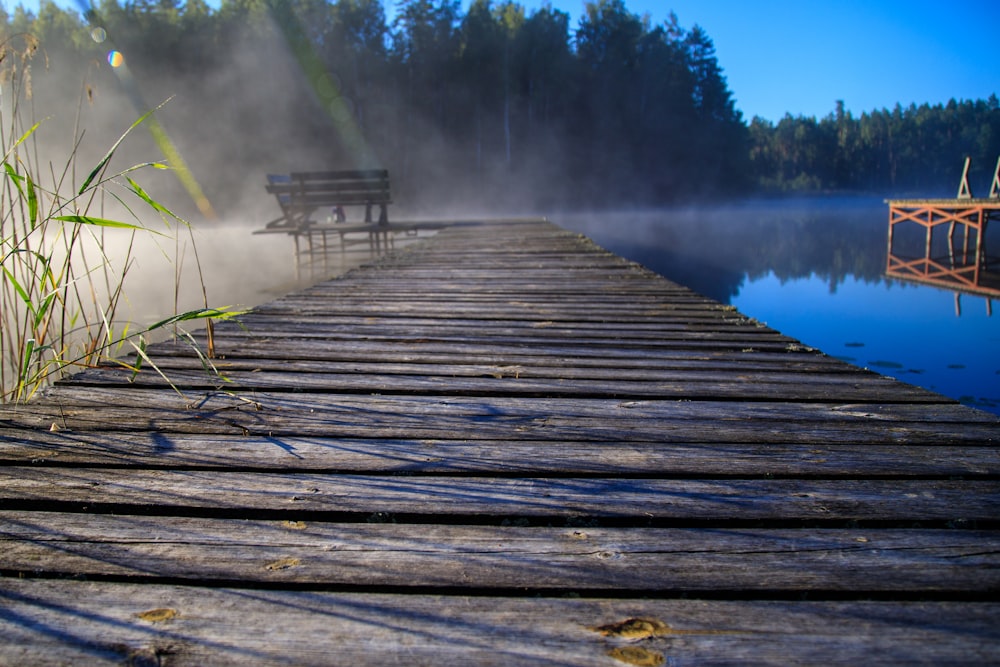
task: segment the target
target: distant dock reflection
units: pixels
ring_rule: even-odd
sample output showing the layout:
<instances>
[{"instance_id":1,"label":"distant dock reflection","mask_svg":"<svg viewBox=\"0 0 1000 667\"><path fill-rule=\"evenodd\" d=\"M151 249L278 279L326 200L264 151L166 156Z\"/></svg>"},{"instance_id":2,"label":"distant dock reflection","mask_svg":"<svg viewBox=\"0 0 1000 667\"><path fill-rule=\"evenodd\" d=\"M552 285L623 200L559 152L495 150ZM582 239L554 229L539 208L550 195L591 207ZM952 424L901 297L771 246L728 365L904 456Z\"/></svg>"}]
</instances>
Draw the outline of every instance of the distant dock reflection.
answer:
<instances>
[{"instance_id":1,"label":"distant dock reflection","mask_svg":"<svg viewBox=\"0 0 1000 667\"><path fill-rule=\"evenodd\" d=\"M966 293L987 297L987 314L992 315L991 298L1000 297L1000 258L987 253L987 230L990 219L1000 217L1000 159L988 198L972 198L967 179L969 164L967 159L957 198L951 199L907 199L889 200L888 243L886 276L947 288L956 292L956 314L961 314L960 295Z\"/></svg>"}]
</instances>

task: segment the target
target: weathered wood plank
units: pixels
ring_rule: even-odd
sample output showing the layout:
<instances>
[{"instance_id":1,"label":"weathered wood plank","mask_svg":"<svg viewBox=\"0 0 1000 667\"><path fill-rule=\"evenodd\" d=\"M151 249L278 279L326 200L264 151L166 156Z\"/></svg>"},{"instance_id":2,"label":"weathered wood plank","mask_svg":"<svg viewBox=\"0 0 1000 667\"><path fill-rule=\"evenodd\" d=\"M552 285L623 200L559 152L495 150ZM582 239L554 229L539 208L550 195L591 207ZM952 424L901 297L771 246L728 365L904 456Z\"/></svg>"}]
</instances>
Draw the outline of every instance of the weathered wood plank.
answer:
<instances>
[{"instance_id":1,"label":"weathered wood plank","mask_svg":"<svg viewBox=\"0 0 1000 667\"><path fill-rule=\"evenodd\" d=\"M882 592L987 594L1000 590L1000 531L908 530L569 528L417 524L326 523L313 521L265 521L0 511L0 550L5 554L0 568L7 573L224 581L342 586L549 591L553 590L638 592L717 591L849 592L861 596Z\"/></svg>"},{"instance_id":2,"label":"weathered wood plank","mask_svg":"<svg viewBox=\"0 0 1000 667\"><path fill-rule=\"evenodd\" d=\"M627 400L511 397L383 396L257 392L243 396L222 392L191 392L186 397L168 390L149 390L127 394L113 388L60 386L50 401L0 410L0 423L12 427L45 429L125 431L150 430L162 433L193 433L231 435L408 438L452 438L456 432L472 433L479 439L549 440L565 442L619 440L626 434L630 442L784 442L857 443L890 441L902 444L997 444L1000 433L997 417L955 404L865 404L761 402Z\"/></svg>"},{"instance_id":3,"label":"weathered wood plank","mask_svg":"<svg viewBox=\"0 0 1000 667\"><path fill-rule=\"evenodd\" d=\"M0 508L50 501L85 506L158 507L162 512L190 508L214 512L245 512L251 516L256 511L369 515L373 514L434 516L473 521L505 516L563 521L579 518L637 521L863 521L994 521L1000 514L1000 480L718 479L596 478L389 476L306 473L132 470L126 474L114 469L21 467L0 469Z\"/></svg>"},{"instance_id":4,"label":"weathered wood plank","mask_svg":"<svg viewBox=\"0 0 1000 667\"><path fill-rule=\"evenodd\" d=\"M370 594L193 587L115 583L0 579L0 664L69 664L274 665L385 664L580 666L604 667L624 663L613 656L644 658L658 664L858 665L873 662L886 665L995 663L1000 634L996 621L1000 606L994 603L849 601L582 599ZM621 625L631 619L644 619L649 622Z\"/></svg>"},{"instance_id":5,"label":"weathered wood plank","mask_svg":"<svg viewBox=\"0 0 1000 667\"><path fill-rule=\"evenodd\" d=\"M740 341L750 348L756 342L787 342L791 339L774 331L750 325L736 323L730 324L710 320L703 322L689 320L666 323L630 324L626 322L606 325L599 323L582 323L539 318L533 320L503 321L444 318L437 320L410 320L369 317L352 323L349 318L316 316L307 318L287 316L284 320L247 315L240 319L249 335L270 335L280 332L292 338L314 332L333 337L349 335L359 338L404 334L408 337L415 338L460 336L467 340L498 338L503 339L570 338L577 341L596 342L609 339L634 344L650 340L658 341L681 335L703 338Z\"/></svg>"},{"instance_id":6,"label":"weathered wood plank","mask_svg":"<svg viewBox=\"0 0 1000 667\"><path fill-rule=\"evenodd\" d=\"M797 341L782 335L765 331L749 333L738 331L731 332L690 328L680 331L654 332L644 337L632 336L618 338L603 334L589 337L565 330L548 331L554 328L544 323L535 327L526 327L522 332L506 331L496 335L479 328L457 329L445 326L423 329L394 331L379 327L360 328L316 327L291 321L280 327L251 327L245 332L230 334L237 339L258 336L279 336L287 342L302 338L321 338L326 341L348 340L362 338L366 340L399 341L451 341L469 343L496 341L506 345L532 345L555 341L572 340L575 344L621 348L636 347L673 347L680 344L690 347L724 346L728 349L769 349L777 351L786 350Z\"/></svg>"},{"instance_id":7,"label":"weathered wood plank","mask_svg":"<svg viewBox=\"0 0 1000 667\"><path fill-rule=\"evenodd\" d=\"M595 380L629 380L651 382L688 377L733 377L733 373L747 373L793 382L804 375L849 376L858 381L866 381L878 375L825 357L784 353L766 358L762 355L737 355L725 353L675 355L671 359L615 358L604 356L589 358L550 357L524 354L501 357L494 355L429 354L416 359L411 353L381 349L383 353L356 350L352 345L347 351L339 347L320 358L278 359L252 355L230 355L212 360L212 365L221 373L236 371L255 372L370 374L471 377L500 376ZM194 355L155 356L157 367L163 369L204 370L205 362ZM87 369L72 376L73 385L88 380L95 369ZM120 369L121 365L108 363L99 369Z\"/></svg>"},{"instance_id":8,"label":"weathered wood plank","mask_svg":"<svg viewBox=\"0 0 1000 667\"><path fill-rule=\"evenodd\" d=\"M325 438L187 434L44 431L5 429L0 432L0 463L7 465L55 465L176 468L207 468L303 471L445 474L489 473L544 476L548 474L669 477L674 476L760 476L941 478L958 477L1000 477L1000 450L987 444L956 447L938 444L924 446L831 444L632 442L602 441L553 444L549 441Z\"/></svg>"},{"instance_id":9,"label":"weathered wood plank","mask_svg":"<svg viewBox=\"0 0 1000 667\"><path fill-rule=\"evenodd\" d=\"M475 289L455 290L456 281L447 281L448 288L440 292L423 289L420 285L400 285L398 291L379 296L377 301L365 300L364 291L356 287L352 276L345 276L258 306L253 311L262 314L273 314L301 310L306 313L327 313L354 316L372 314L384 316L420 316L444 312L448 304L453 305L458 316L495 317L488 308L492 304L500 311L525 316L542 312L581 317L586 322L603 316L608 320L618 321L618 317L638 317L643 314L654 319L674 319L685 315L702 319L723 313L729 318L748 319L734 308L695 294L683 288L666 285L661 286L652 280L644 289L636 288L630 291L630 299L622 300L596 294L590 294L577 282L575 288L540 290L526 292L502 290L504 283L473 283ZM587 309L596 302L601 304L601 310ZM458 287L469 287L468 283L459 279ZM436 282L432 285L437 290L439 286Z\"/></svg>"},{"instance_id":10,"label":"weathered wood plank","mask_svg":"<svg viewBox=\"0 0 1000 667\"><path fill-rule=\"evenodd\" d=\"M216 342L219 359L249 358L303 360L350 359L379 361L386 359L432 363L458 360L476 363L476 359L484 359L488 363L514 363L522 359L549 362L562 361L567 366L578 362L582 367L623 364L627 368L641 365L647 359L651 369L676 361L723 359L739 364L781 364L783 357L792 368L796 364L826 362L827 366L846 368L841 362L814 354L802 353L806 348L797 344L766 345L748 349L733 345L722 345L695 341L656 345L629 346L589 345L563 340L540 340L530 346L507 341L436 341L425 338L391 338L371 339L303 337L292 340L282 337L276 332L272 335L221 335ZM179 355L192 357L191 347L178 343L157 344L151 352L158 359ZM202 341L202 336L196 333L193 337Z\"/></svg>"},{"instance_id":11,"label":"weathered wood plank","mask_svg":"<svg viewBox=\"0 0 1000 667\"><path fill-rule=\"evenodd\" d=\"M378 300L365 299L362 294L349 289L327 289L321 291L297 293L253 308L255 314L271 316L286 314L364 317L369 316L391 317L449 315L471 318L500 319L506 317L527 318L533 315L549 315L586 322L611 321L672 321L683 318L709 319L725 312L727 318L746 322L752 321L735 311L734 307L707 300L676 300L674 296L657 293L638 293L627 301L607 299L600 302L600 310L594 310L594 295L550 294L517 294L503 293L498 289L496 295L480 289L462 294L449 294L445 297L409 290L379 296Z\"/></svg>"},{"instance_id":12,"label":"weathered wood plank","mask_svg":"<svg viewBox=\"0 0 1000 667\"><path fill-rule=\"evenodd\" d=\"M270 391L293 390L297 392L333 391L347 393L389 393L451 395L520 395L554 397L574 396L616 398L716 398L785 400L790 402L834 400L843 401L899 401L941 403L950 400L932 392L882 376L863 378L841 374L768 374L740 372L735 383L732 372L703 373L694 371L659 374L659 378L642 380L536 377L529 370L471 369L475 375L470 377L468 371L430 375L390 374L373 371L365 373L290 372L274 369L264 374L257 369L243 371L217 366L219 375L199 370L170 369L166 377L148 367L138 373L122 368L91 369L73 378L74 386L122 386L134 391L141 388L174 386L189 389L220 389L250 391ZM435 368L424 368L424 373L433 372Z\"/></svg>"}]
</instances>

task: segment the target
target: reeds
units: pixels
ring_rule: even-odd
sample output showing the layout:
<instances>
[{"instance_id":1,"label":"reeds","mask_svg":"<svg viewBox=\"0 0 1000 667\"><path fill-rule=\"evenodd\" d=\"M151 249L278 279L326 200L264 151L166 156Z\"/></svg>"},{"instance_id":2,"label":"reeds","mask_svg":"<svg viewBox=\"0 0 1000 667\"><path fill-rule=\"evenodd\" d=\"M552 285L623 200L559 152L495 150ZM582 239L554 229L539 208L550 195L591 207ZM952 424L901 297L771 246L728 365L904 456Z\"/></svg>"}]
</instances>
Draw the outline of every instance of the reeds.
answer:
<instances>
[{"instance_id":1,"label":"reeds","mask_svg":"<svg viewBox=\"0 0 1000 667\"><path fill-rule=\"evenodd\" d=\"M147 162L114 172L109 165L122 142L154 112L147 113L133 123L94 166L83 171L76 162L82 135L77 121L76 139L61 167L43 166L36 139L46 126L36 122L26 102L31 96L31 63L39 47L33 36L15 35L0 44L0 145L4 151L0 179L0 402L24 401L67 371L113 360L138 372L143 364L156 368L145 350L150 333L166 331L182 335L194 346L194 339L178 325L197 319L208 326L208 348L198 354L212 371L212 318L231 318L236 312L207 306L184 312L175 312L151 325L138 327L119 316L125 301L124 281L134 265L137 235L153 235L157 240L174 239L174 258L177 262L178 234L192 233L189 225L146 192L133 177L141 170L169 168L161 163ZM111 207L120 212L125 221L103 214ZM196 270L205 296L204 282L195 249ZM135 352L134 362L123 361L122 351ZM156 220L156 229L145 221L148 217ZM77 183L77 173L86 175Z\"/></svg>"}]
</instances>

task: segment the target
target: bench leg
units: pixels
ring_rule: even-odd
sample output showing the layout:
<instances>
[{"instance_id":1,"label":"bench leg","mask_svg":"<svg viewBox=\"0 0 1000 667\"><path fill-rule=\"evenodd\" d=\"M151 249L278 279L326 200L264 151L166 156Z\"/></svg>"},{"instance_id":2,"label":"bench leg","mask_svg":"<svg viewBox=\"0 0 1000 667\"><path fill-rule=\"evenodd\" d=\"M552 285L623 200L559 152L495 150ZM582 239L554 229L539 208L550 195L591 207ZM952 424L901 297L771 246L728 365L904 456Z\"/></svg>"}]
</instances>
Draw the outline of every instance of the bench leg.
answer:
<instances>
[{"instance_id":1,"label":"bench leg","mask_svg":"<svg viewBox=\"0 0 1000 667\"><path fill-rule=\"evenodd\" d=\"M324 230L322 233L322 242L323 264L324 272L328 274L329 268L329 255L328 242L327 231Z\"/></svg>"},{"instance_id":2,"label":"bench leg","mask_svg":"<svg viewBox=\"0 0 1000 667\"><path fill-rule=\"evenodd\" d=\"M297 281L301 281L301 262L300 258L301 256L299 236L298 234L293 234L294 244L294 256L296 279Z\"/></svg>"}]
</instances>

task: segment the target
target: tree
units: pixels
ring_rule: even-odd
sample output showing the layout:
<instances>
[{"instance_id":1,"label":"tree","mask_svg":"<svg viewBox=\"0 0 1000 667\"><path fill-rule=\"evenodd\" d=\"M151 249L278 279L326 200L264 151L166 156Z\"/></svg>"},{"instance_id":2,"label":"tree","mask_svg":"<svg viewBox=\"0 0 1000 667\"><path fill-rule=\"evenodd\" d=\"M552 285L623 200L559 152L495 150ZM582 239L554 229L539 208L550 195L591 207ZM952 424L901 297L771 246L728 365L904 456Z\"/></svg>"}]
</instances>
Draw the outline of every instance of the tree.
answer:
<instances>
[{"instance_id":1,"label":"tree","mask_svg":"<svg viewBox=\"0 0 1000 667\"><path fill-rule=\"evenodd\" d=\"M714 43L697 24L687 35L684 40L694 81L692 101L697 115L697 121L694 135L700 148L699 155L694 164L700 180L698 187L731 189L741 193L746 187L745 177L747 164L747 136L741 113L737 109L716 57Z\"/></svg>"},{"instance_id":2,"label":"tree","mask_svg":"<svg viewBox=\"0 0 1000 667\"><path fill-rule=\"evenodd\" d=\"M538 134L548 134L556 129L557 120L563 119L568 115L572 97L577 93L573 88L574 78L572 77L573 55L570 48L569 17L567 13L545 6L528 17L518 34L515 52L515 75L517 92L526 101L525 138L533 138Z\"/></svg>"},{"instance_id":3,"label":"tree","mask_svg":"<svg viewBox=\"0 0 1000 667\"><path fill-rule=\"evenodd\" d=\"M471 110L471 143L473 147L475 171L482 181L484 174L486 134L490 125L500 125L494 119L499 117L497 111L504 96L505 63L497 55L505 52L506 37L504 27L495 15L491 0L474 0L461 24L461 52L458 71L459 87L469 99L461 101Z\"/></svg>"},{"instance_id":4,"label":"tree","mask_svg":"<svg viewBox=\"0 0 1000 667\"><path fill-rule=\"evenodd\" d=\"M428 178L440 179L442 167L440 157L445 145L444 138L464 110L450 104L454 94L449 83L454 80L459 42L457 27L459 16L459 0L440 0L436 5L430 0L404 0L398 5L393 36L393 53L396 67L401 74L394 82L400 87L399 98L402 109L397 129L399 140L396 145L400 154L400 168L403 180L415 184Z\"/></svg>"},{"instance_id":5,"label":"tree","mask_svg":"<svg viewBox=\"0 0 1000 667\"><path fill-rule=\"evenodd\" d=\"M386 75L387 36L388 32L383 7L377 0L339 0L332 8L332 26L324 47L324 58L330 70L337 73L347 99L360 127L364 130L372 130L376 125L369 122L369 109L383 103L384 98L383 91L375 84Z\"/></svg>"},{"instance_id":6,"label":"tree","mask_svg":"<svg viewBox=\"0 0 1000 667\"><path fill-rule=\"evenodd\" d=\"M573 140L582 148L577 162L584 170L583 178L590 184L589 193L604 192L619 196L629 189L627 184L635 178L631 152L635 113L631 92L635 89L636 67L639 57L638 47L644 31L643 22L638 16L627 11L622 0L601 0L587 3L576 34L576 42L580 81L579 95L573 122Z\"/></svg>"}]
</instances>

